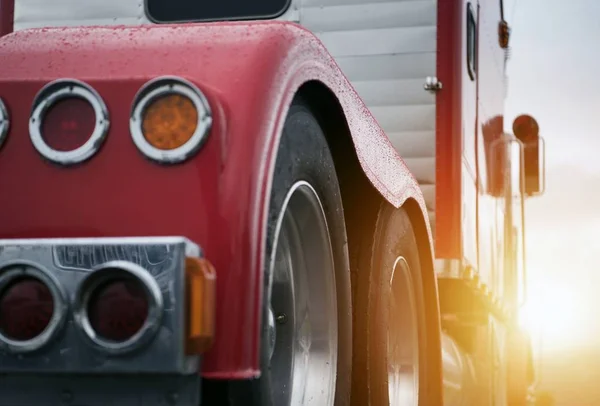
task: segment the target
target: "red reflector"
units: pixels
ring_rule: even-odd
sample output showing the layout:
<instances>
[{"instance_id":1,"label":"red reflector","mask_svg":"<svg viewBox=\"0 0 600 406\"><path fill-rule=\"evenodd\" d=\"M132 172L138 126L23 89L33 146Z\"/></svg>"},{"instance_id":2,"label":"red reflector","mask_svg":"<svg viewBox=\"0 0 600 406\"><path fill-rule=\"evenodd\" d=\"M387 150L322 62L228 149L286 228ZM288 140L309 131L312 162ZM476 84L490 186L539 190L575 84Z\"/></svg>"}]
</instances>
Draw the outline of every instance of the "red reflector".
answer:
<instances>
[{"instance_id":1,"label":"red reflector","mask_svg":"<svg viewBox=\"0 0 600 406\"><path fill-rule=\"evenodd\" d=\"M94 131L96 124L96 119L94 109L85 99L75 97L60 100L51 106L46 112L42 122L41 133L45 143L51 148L57 151L72 151L82 146L90 138Z\"/></svg>"},{"instance_id":2,"label":"red reflector","mask_svg":"<svg viewBox=\"0 0 600 406\"><path fill-rule=\"evenodd\" d=\"M96 333L103 339L116 342L123 342L133 337L143 326L148 316L149 308L148 298L144 288L139 281L132 279L113 279L99 286L92 294L89 301L87 311L90 324Z\"/></svg>"},{"instance_id":3,"label":"red reflector","mask_svg":"<svg viewBox=\"0 0 600 406\"><path fill-rule=\"evenodd\" d=\"M13 280L0 294L0 330L7 338L18 341L24 341L33 339L40 335L50 323L54 310L54 303L51 291L44 283L37 279L29 277L24 277Z\"/></svg>"}]
</instances>

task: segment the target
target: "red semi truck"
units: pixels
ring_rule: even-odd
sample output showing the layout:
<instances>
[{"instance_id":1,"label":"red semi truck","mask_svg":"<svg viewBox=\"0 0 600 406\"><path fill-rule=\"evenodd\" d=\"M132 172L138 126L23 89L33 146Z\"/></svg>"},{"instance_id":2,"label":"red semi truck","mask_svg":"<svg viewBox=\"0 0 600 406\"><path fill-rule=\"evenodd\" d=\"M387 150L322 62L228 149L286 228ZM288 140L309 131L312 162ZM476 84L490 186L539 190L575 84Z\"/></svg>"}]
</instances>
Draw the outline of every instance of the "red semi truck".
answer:
<instances>
[{"instance_id":1,"label":"red semi truck","mask_svg":"<svg viewBox=\"0 0 600 406\"><path fill-rule=\"evenodd\" d=\"M110 405L421 405L524 405L535 380L529 340L517 325L518 309L525 299L524 200L543 191L543 145L535 119L521 115L507 134L503 118L509 36L502 0L277 0L198 2L187 0L0 0L0 395L0 406Z\"/></svg>"}]
</instances>

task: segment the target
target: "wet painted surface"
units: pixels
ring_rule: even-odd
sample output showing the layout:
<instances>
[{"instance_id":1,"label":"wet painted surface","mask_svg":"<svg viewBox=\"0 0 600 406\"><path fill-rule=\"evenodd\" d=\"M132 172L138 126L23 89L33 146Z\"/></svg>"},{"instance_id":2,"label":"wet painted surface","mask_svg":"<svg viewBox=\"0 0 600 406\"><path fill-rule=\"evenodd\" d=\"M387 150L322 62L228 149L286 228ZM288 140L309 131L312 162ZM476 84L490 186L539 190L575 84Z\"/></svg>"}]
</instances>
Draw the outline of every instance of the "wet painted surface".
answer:
<instances>
[{"instance_id":1,"label":"wet painted surface","mask_svg":"<svg viewBox=\"0 0 600 406\"><path fill-rule=\"evenodd\" d=\"M410 197L417 200L425 217L426 212L419 186L353 89L313 34L291 23L233 23L125 28L41 29L14 33L0 39L0 94L11 114L11 128L0 154L0 238L184 235L200 245L217 270L217 341L207 356L203 369L205 377L250 377L258 373L258 341L265 218L274 154L287 108L296 90L305 82L319 79L333 90L342 103L361 165L371 182L396 207ZM214 114L214 125L206 144L194 158L180 165L160 166L145 159L135 147L128 131L132 99L143 83L160 75L178 75L192 81L205 92ZM81 165L62 169L43 160L30 142L27 127L33 97L48 81L66 77L82 80L94 87L105 101L111 115L111 126L99 154Z\"/></svg>"}]
</instances>

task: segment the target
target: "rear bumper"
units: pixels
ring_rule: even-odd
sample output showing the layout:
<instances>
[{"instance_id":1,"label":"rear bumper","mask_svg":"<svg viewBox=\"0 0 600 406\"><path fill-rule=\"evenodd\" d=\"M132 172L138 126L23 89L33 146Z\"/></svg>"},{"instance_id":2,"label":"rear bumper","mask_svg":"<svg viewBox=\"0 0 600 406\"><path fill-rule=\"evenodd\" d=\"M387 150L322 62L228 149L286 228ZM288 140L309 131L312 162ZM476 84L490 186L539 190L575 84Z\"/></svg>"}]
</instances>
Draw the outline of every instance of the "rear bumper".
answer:
<instances>
[{"instance_id":1,"label":"rear bumper","mask_svg":"<svg viewBox=\"0 0 600 406\"><path fill-rule=\"evenodd\" d=\"M45 406L69 403L90 405L198 405L200 401L200 382L201 354L191 354L189 350L190 321L196 314L214 316L214 275L203 283L192 285L189 261L200 261L202 253L198 245L183 237L142 237L135 238L14 239L0 241L0 299L6 286L24 276L36 278L47 286L53 297L53 312L51 320L43 332L28 341L17 341L0 332L0 372L3 382L0 388L0 406ZM87 310L92 288L100 285L89 282L121 276L121 270L124 277L137 278L148 298L148 315L143 326L132 338L121 343L106 341L98 337L89 322ZM198 295L205 300L189 302L207 307L200 312L189 309L188 300L194 295L192 289L203 290ZM23 310L24 317L32 314L15 303L12 312Z\"/></svg>"},{"instance_id":2,"label":"rear bumper","mask_svg":"<svg viewBox=\"0 0 600 406\"><path fill-rule=\"evenodd\" d=\"M218 270L220 280L228 282L218 284L216 293L217 309L215 342L203 358L202 371L204 377L224 379L252 378L258 375L261 288L267 179L258 171L249 169L260 167L262 142L253 135L258 132L245 126L243 137L236 137L234 132L224 133L225 116L219 102L206 86L214 81L187 75L206 93L214 112L214 129L196 157L177 165L159 165L146 159L135 146L127 129L131 102L140 88L156 75L132 74L101 80L97 76L64 70L63 75L83 80L101 95L110 110L111 126L101 150L91 159L83 164L65 168L46 162L32 146L27 127L32 101L36 94L46 83L45 79L22 81L0 79L0 94L11 113L10 133L0 152L0 239L91 238L141 236L185 236L201 246L204 255ZM234 109L240 122L247 123L246 110L237 104ZM68 67L80 67L80 54L73 56L77 60ZM231 146L234 140L245 144L240 148Z\"/></svg>"}]
</instances>

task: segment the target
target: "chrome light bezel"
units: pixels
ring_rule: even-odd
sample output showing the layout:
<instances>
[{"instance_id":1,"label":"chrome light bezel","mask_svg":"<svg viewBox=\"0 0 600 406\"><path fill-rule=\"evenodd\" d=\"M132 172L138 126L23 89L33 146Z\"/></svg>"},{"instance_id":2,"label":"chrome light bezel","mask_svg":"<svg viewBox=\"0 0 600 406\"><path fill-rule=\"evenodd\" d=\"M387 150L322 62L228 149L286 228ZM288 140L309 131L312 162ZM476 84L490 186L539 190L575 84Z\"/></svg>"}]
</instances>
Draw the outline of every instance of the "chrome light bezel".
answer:
<instances>
[{"instance_id":1,"label":"chrome light bezel","mask_svg":"<svg viewBox=\"0 0 600 406\"><path fill-rule=\"evenodd\" d=\"M10 119L8 110L5 104L0 97L0 148L2 147L7 137L10 126Z\"/></svg>"},{"instance_id":2,"label":"chrome light bezel","mask_svg":"<svg viewBox=\"0 0 600 406\"><path fill-rule=\"evenodd\" d=\"M45 158L54 163L65 166L77 164L86 161L98 152L106 137L110 126L110 120L107 106L99 94L90 85L75 79L59 79L49 83L41 89L35 97L29 122L29 131L31 140L36 150ZM47 145L43 138L41 127L47 111L55 104L60 101L69 98L79 98L88 102L95 112L95 126L93 132L85 143L72 151L57 151Z\"/></svg>"},{"instance_id":3,"label":"chrome light bezel","mask_svg":"<svg viewBox=\"0 0 600 406\"><path fill-rule=\"evenodd\" d=\"M130 133L136 146L144 156L153 161L163 164L174 164L183 162L199 151L208 138L213 122L211 109L207 99L202 91L191 82L182 78L170 76L163 76L151 80L142 86L134 98L130 119ZM175 94L185 96L193 103L197 111L198 117L196 129L191 138L184 145L172 150L163 150L155 147L148 142L144 135L142 127L144 113L149 105L158 98Z\"/></svg>"},{"instance_id":4,"label":"chrome light bezel","mask_svg":"<svg viewBox=\"0 0 600 406\"><path fill-rule=\"evenodd\" d=\"M87 276L83 279L78 287L73 306L73 317L77 326L83 334L89 344L95 348L112 355L118 355L131 352L140 348L149 343L160 329L164 308L163 296L160 288L153 276L144 268L131 262L125 261L110 261L97 267ZM148 301L148 315L141 329L128 339L121 342L114 342L100 337L93 328L89 319L87 310L91 296L98 287L105 282L124 274L140 282L146 293Z\"/></svg>"},{"instance_id":5,"label":"chrome light bezel","mask_svg":"<svg viewBox=\"0 0 600 406\"><path fill-rule=\"evenodd\" d=\"M65 293L54 276L48 271L37 263L19 260L3 263L0 267L0 292L3 292L8 286L12 282L19 278L26 277L30 277L38 280L45 284L52 296L53 300L53 314L46 328L37 336L29 340L22 341L9 338L0 331L0 347L9 353L18 354L28 353L36 351L45 346L56 337L64 325L68 311L68 307Z\"/></svg>"}]
</instances>

